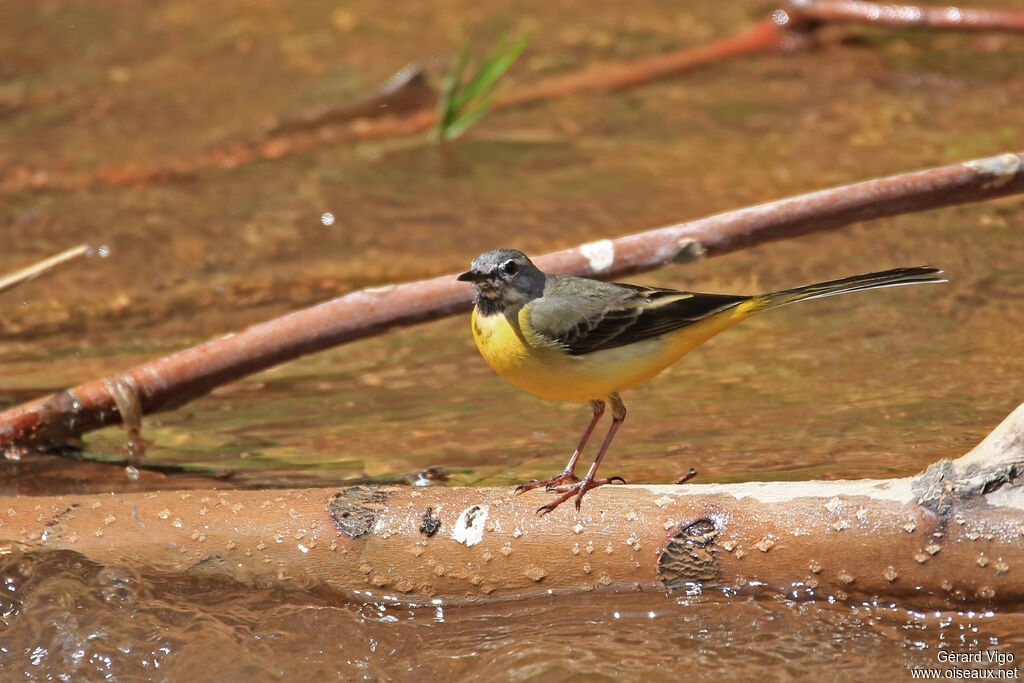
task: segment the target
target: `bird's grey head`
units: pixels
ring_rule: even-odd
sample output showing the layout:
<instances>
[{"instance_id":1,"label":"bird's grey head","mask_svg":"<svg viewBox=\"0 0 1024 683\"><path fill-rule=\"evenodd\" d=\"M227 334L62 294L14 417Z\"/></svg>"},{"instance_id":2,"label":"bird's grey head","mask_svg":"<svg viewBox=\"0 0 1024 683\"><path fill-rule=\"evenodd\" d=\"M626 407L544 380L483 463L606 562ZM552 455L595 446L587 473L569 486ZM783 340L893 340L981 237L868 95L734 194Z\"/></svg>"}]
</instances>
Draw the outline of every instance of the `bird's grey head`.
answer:
<instances>
[{"instance_id":1,"label":"bird's grey head","mask_svg":"<svg viewBox=\"0 0 1024 683\"><path fill-rule=\"evenodd\" d=\"M542 295L545 282L545 274L536 268L526 255L515 249L498 249L482 253L472 261L471 270L458 276L459 280L472 283L476 289L476 304L481 313L488 315L500 312L509 307L523 304Z\"/></svg>"}]
</instances>

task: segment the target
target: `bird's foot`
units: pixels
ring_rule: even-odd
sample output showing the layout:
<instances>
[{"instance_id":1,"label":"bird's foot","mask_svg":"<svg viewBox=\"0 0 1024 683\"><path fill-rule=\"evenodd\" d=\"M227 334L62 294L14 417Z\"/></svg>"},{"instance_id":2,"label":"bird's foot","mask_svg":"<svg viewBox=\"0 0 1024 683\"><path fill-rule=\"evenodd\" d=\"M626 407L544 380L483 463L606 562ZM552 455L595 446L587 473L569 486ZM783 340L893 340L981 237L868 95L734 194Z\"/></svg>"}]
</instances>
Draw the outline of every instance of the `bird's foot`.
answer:
<instances>
[{"instance_id":1,"label":"bird's foot","mask_svg":"<svg viewBox=\"0 0 1024 683\"><path fill-rule=\"evenodd\" d=\"M586 492L594 488L617 481L625 484L625 480L621 477L616 476L603 479L589 479L585 478L567 486L549 489L561 494L557 499L537 509L537 513L542 515L550 512L563 503L575 496L575 506L578 511L580 508L582 499Z\"/></svg>"},{"instance_id":2,"label":"bird's foot","mask_svg":"<svg viewBox=\"0 0 1024 683\"><path fill-rule=\"evenodd\" d=\"M537 488L543 487L547 490L562 490L555 488L566 483L572 484L580 481L572 471L566 470L559 474L543 480L533 480L519 485L515 488L514 493L520 493Z\"/></svg>"}]
</instances>

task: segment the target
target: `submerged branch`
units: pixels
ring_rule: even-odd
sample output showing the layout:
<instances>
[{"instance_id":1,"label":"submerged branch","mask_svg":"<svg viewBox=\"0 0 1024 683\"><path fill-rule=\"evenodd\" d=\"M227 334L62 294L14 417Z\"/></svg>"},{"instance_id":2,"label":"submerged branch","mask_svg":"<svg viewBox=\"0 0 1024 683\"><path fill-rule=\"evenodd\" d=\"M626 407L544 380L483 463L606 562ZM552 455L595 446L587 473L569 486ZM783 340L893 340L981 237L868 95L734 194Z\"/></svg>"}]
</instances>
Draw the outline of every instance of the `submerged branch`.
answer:
<instances>
[{"instance_id":1,"label":"submerged branch","mask_svg":"<svg viewBox=\"0 0 1024 683\"><path fill-rule=\"evenodd\" d=\"M855 24L892 28L1024 32L1024 11L886 4L848 0L791 0L751 27L725 39L632 60L594 64L577 71L548 77L534 83L513 87L493 101L493 109L523 105L595 91L612 91L640 86L677 75L701 65L742 56L810 46L816 31L823 26ZM423 134L438 124L437 94L427 83L420 67L415 64L403 68L376 90L341 105L326 105L276 118L254 139L222 144L195 159L180 159L159 167L134 163L77 175L20 168L0 178L0 192L42 188L69 189L98 183L117 186L147 185L188 180L202 170L212 168L236 168L259 160L276 159L330 145Z\"/></svg>"},{"instance_id":2,"label":"submerged branch","mask_svg":"<svg viewBox=\"0 0 1024 683\"><path fill-rule=\"evenodd\" d=\"M450 274L432 279L357 291L142 365L115 376L101 379L0 412L0 449L7 452L65 442L91 430L123 421L119 406L131 406L131 418L173 408L203 395L216 387L300 356L383 332L391 328L427 321L468 310L471 298L470 288ZM545 271L608 279L741 249L756 244L828 230L859 221L975 201L1024 192L1024 153L1002 155L833 188L552 253L534 260Z\"/></svg>"},{"instance_id":3,"label":"submerged branch","mask_svg":"<svg viewBox=\"0 0 1024 683\"><path fill-rule=\"evenodd\" d=\"M973 451L960 459L940 461L915 477L888 480L772 482L721 485L606 486L590 493L579 513L567 505L543 517L534 513L543 492L514 495L511 488L439 488L350 486L343 489L161 492L117 495L1 498L0 553L74 550L94 562L227 578L244 584L322 586L379 597L466 599L605 587L774 591L800 598L895 602L923 608L1024 608L1024 527L1020 511L1024 510L1024 404Z\"/></svg>"}]
</instances>

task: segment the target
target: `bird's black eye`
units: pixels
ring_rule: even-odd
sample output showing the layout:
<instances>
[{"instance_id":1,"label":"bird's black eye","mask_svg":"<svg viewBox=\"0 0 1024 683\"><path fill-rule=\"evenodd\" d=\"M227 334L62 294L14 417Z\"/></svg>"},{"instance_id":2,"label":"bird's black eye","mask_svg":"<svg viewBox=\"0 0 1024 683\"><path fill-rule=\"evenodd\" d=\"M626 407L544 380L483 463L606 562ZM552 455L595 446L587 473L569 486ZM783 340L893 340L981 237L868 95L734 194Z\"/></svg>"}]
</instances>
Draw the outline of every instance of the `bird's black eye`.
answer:
<instances>
[{"instance_id":1,"label":"bird's black eye","mask_svg":"<svg viewBox=\"0 0 1024 683\"><path fill-rule=\"evenodd\" d=\"M518 269L517 265L514 260L510 260L501 265L501 269L502 273L508 276L513 276L517 273Z\"/></svg>"}]
</instances>

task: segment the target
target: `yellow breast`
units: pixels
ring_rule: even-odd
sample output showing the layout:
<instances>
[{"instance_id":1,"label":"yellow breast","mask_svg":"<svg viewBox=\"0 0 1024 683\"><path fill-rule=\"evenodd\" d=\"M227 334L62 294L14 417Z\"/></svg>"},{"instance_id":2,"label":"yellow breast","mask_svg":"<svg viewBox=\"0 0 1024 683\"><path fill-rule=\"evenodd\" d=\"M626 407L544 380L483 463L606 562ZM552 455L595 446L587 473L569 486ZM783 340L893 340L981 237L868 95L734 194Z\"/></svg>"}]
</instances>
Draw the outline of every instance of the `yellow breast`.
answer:
<instances>
[{"instance_id":1,"label":"yellow breast","mask_svg":"<svg viewBox=\"0 0 1024 683\"><path fill-rule=\"evenodd\" d=\"M581 355L570 355L530 329L526 312L521 308L511 314L482 315L475 309L472 316L472 328L477 347L489 365L507 381L527 391L548 399L582 402L599 399L646 382L704 341L750 315L750 311L734 309L653 339Z\"/></svg>"}]
</instances>

